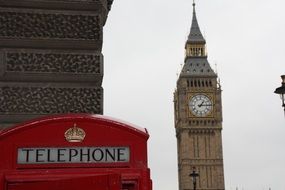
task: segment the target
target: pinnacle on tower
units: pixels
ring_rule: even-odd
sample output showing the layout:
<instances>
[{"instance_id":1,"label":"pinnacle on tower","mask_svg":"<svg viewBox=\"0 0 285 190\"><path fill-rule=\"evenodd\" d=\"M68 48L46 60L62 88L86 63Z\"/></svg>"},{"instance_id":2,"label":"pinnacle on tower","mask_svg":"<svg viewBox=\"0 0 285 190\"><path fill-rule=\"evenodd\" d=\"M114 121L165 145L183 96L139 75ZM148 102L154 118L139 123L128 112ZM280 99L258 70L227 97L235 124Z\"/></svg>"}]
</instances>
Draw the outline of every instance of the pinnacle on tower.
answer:
<instances>
[{"instance_id":1,"label":"pinnacle on tower","mask_svg":"<svg viewBox=\"0 0 285 190\"><path fill-rule=\"evenodd\" d=\"M181 72L180 76L204 76L202 77L208 76L206 77L212 76L216 77L215 73L212 69L207 59L206 42L200 30L197 19L196 14L195 8L196 4L193 0L193 14L191 27L189 36L185 44L185 57L184 61L185 63Z\"/></svg>"},{"instance_id":2,"label":"pinnacle on tower","mask_svg":"<svg viewBox=\"0 0 285 190\"><path fill-rule=\"evenodd\" d=\"M193 13L192 22L191 26L190 33L188 36L188 38L187 42L189 43L193 42L191 43L206 43L206 42L200 30L199 25L197 20L195 7L196 5L194 0L193 3Z\"/></svg>"}]
</instances>

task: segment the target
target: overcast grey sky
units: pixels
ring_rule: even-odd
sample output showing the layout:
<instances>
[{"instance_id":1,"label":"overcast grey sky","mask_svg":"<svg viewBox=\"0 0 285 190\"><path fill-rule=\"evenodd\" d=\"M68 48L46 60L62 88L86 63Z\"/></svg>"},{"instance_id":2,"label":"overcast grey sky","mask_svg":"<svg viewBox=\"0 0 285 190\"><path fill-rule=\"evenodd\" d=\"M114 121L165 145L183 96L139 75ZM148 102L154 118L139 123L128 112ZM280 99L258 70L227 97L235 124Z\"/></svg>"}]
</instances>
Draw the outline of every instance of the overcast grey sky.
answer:
<instances>
[{"instance_id":1,"label":"overcast grey sky","mask_svg":"<svg viewBox=\"0 0 285 190\"><path fill-rule=\"evenodd\" d=\"M196 0L196 8L199 25L207 41L208 59L213 69L217 68L223 91L223 140L225 179L226 190L233 190L237 187L241 190L268 190L270 186L272 190L285 190L285 120L279 97L272 92L281 85L280 75L285 73L285 10L285 0ZM177 174L176 141L174 126L173 101L173 94L176 84L177 74L180 70L184 57L184 44L190 29L192 14L192 0L114 0L113 6L104 29L104 39L103 52L105 57L104 82L104 114L122 119L147 128L150 134L149 147L149 164L153 181L153 189L178 190Z\"/></svg>"}]
</instances>

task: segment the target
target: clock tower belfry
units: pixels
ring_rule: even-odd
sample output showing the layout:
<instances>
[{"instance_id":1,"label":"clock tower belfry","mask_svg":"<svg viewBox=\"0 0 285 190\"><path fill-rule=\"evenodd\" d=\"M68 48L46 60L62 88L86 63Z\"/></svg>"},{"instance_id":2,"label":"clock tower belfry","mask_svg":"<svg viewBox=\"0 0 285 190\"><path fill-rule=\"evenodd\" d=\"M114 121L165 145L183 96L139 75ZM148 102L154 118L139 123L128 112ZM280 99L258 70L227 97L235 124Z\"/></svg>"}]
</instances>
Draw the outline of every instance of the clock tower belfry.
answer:
<instances>
[{"instance_id":1,"label":"clock tower belfry","mask_svg":"<svg viewBox=\"0 0 285 190\"><path fill-rule=\"evenodd\" d=\"M200 174L197 180L197 190L224 190L224 173L223 164L222 141L222 113L221 90L217 75L213 70L208 62L206 48L206 42L200 30L197 20L195 8L195 3L193 3L193 14L192 23L189 36L185 44L185 56L184 65L177 81L177 87L174 93L175 125L177 141L178 156L179 190L189 190L193 189L193 182L189 175L192 171L192 168L196 168L196 172Z\"/></svg>"}]
</instances>

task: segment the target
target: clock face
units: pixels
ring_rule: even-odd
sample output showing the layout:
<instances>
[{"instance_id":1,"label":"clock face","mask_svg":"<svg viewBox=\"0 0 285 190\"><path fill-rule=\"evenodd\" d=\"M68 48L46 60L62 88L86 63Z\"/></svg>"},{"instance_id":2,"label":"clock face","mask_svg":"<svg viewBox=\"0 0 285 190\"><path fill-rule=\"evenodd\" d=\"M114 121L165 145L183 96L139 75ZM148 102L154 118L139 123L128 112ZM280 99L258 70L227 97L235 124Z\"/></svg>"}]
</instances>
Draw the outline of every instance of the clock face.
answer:
<instances>
[{"instance_id":1,"label":"clock face","mask_svg":"<svg viewBox=\"0 0 285 190\"><path fill-rule=\"evenodd\" d=\"M189 101L189 109L194 116L201 117L205 117L209 115L212 112L213 108L213 104L210 98L207 96L203 94L198 94L191 97L191 99Z\"/></svg>"}]
</instances>

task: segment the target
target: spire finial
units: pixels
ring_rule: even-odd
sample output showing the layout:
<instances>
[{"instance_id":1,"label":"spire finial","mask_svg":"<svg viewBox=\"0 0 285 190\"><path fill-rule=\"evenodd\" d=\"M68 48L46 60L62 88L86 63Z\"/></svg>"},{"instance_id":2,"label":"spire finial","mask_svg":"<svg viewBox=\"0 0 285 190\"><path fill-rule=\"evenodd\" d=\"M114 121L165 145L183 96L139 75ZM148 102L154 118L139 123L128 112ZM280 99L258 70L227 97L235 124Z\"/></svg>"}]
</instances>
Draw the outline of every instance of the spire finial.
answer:
<instances>
[{"instance_id":1,"label":"spire finial","mask_svg":"<svg viewBox=\"0 0 285 190\"><path fill-rule=\"evenodd\" d=\"M191 42L200 42L205 43L205 39L204 39L199 27L196 15L195 5L195 0L193 0L193 9L192 22L190 30L190 35L189 33L188 40L186 41Z\"/></svg>"},{"instance_id":2,"label":"spire finial","mask_svg":"<svg viewBox=\"0 0 285 190\"><path fill-rule=\"evenodd\" d=\"M193 5L193 14L196 14L195 7L196 5L195 0L193 0L192 7Z\"/></svg>"}]
</instances>

